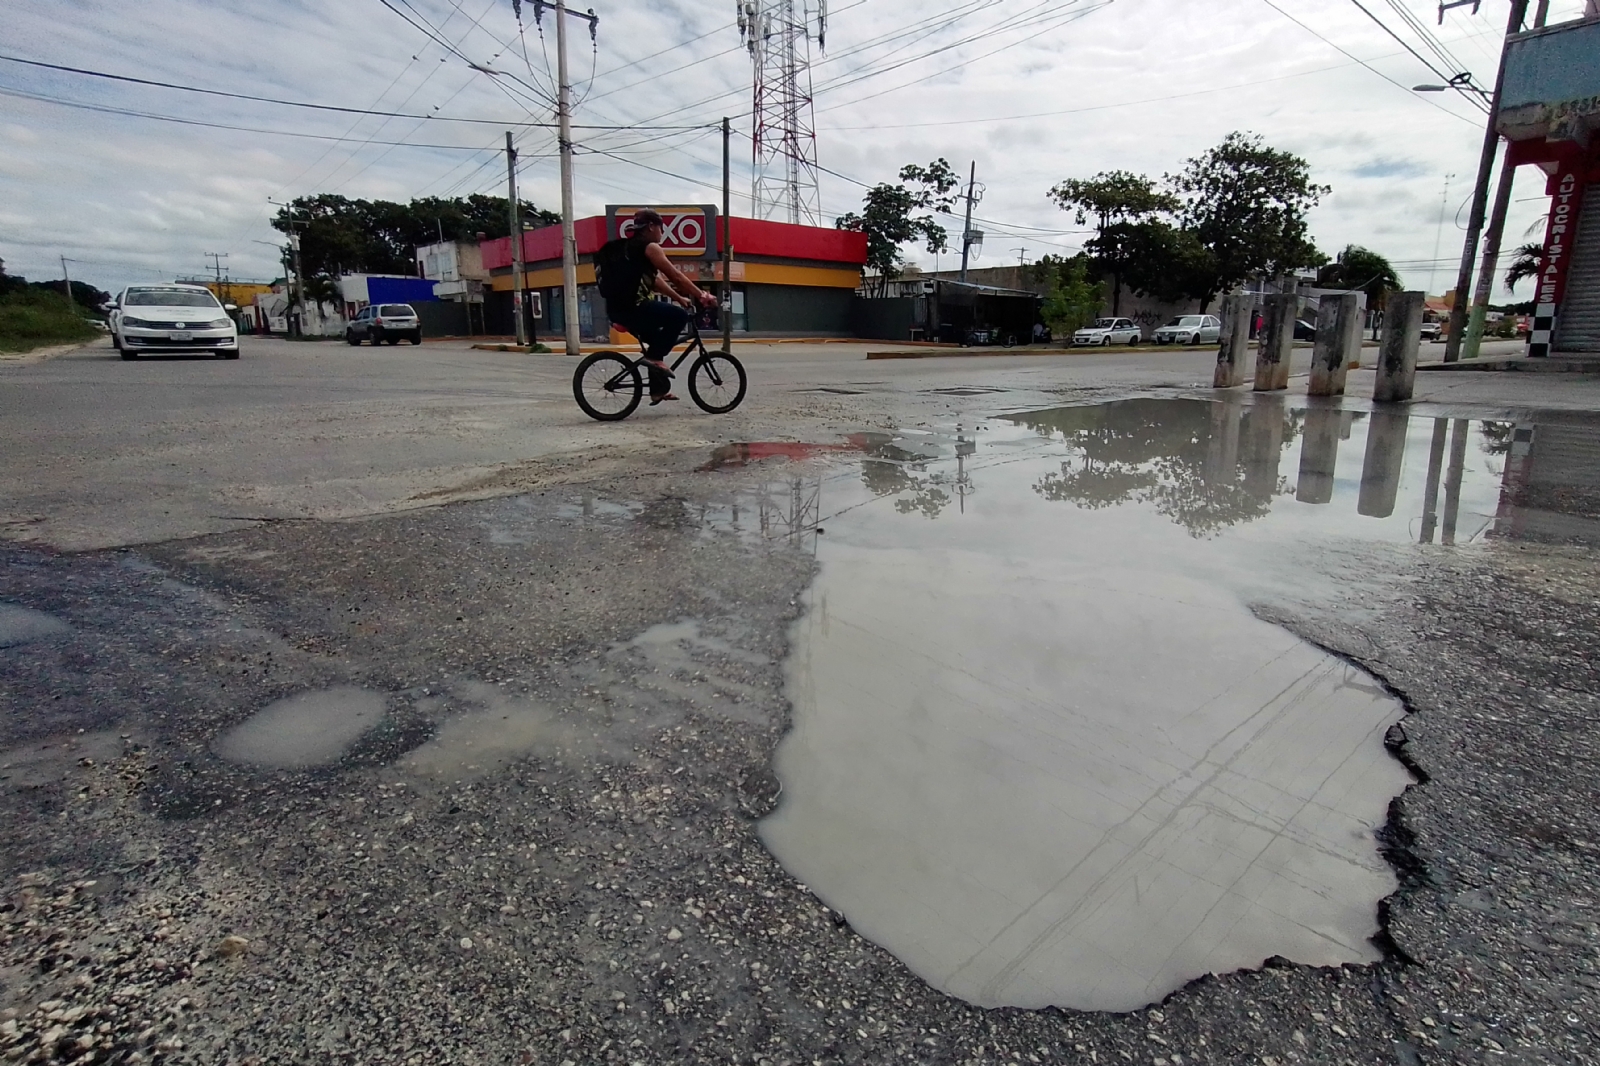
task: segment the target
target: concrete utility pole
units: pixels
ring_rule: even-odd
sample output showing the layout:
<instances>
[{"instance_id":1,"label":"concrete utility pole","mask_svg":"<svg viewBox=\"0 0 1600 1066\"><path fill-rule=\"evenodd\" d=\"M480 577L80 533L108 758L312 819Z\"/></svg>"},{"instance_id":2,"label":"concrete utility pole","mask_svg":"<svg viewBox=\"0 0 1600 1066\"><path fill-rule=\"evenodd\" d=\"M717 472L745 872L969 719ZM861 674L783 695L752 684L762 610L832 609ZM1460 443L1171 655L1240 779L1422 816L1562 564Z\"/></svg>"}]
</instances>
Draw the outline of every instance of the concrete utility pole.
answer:
<instances>
[{"instance_id":1,"label":"concrete utility pole","mask_svg":"<svg viewBox=\"0 0 1600 1066\"><path fill-rule=\"evenodd\" d=\"M220 300L225 303L229 302L224 287L220 259L229 257L229 253L203 253L205 257L212 258L214 262L215 276L217 288L217 295Z\"/></svg>"},{"instance_id":2,"label":"concrete utility pole","mask_svg":"<svg viewBox=\"0 0 1600 1066\"><path fill-rule=\"evenodd\" d=\"M570 12L564 0L555 0L558 60L558 126L562 212L563 272L563 300L566 353L575 357L581 354L580 347L576 272L577 256L574 220L571 123L571 89L568 71L566 16L587 20L592 39L597 31L598 18L591 8L587 13ZM536 16L546 4L536 1Z\"/></svg>"},{"instance_id":3,"label":"concrete utility pole","mask_svg":"<svg viewBox=\"0 0 1600 1066\"><path fill-rule=\"evenodd\" d=\"M731 353L732 315L732 278L731 192L730 185L730 146L731 126L729 117L723 117L722 122L723 154L722 246L722 283L720 297L722 312L723 351Z\"/></svg>"},{"instance_id":4,"label":"concrete utility pole","mask_svg":"<svg viewBox=\"0 0 1600 1066\"><path fill-rule=\"evenodd\" d=\"M1463 342L1462 357L1468 359L1476 358L1479 353L1489 303L1492 293L1500 245L1516 170L1508 155L1503 162L1487 231L1484 240L1483 255Z\"/></svg>"},{"instance_id":5,"label":"concrete utility pole","mask_svg":"<svg viewBox=\"0 0 1600 1066\"><path fill-rule=\"evenodd\" d=\"M967 278L969 251L972 241L972 230L971 226L972 212L975 199L975 159L971 164L969 175L969 181L966 197L965 219L962 240L962 253L960 275L960 281L965 283Z\"/></svg>"},{"instance_id":6,"label":"concrete utility pole","mask_svg":"<svg viewBox=\"0 0 1600 1066\"><path fill-rule=\"evenodd\" d=\"M64 256L60 256L63 273L66 296L70 305L75 303L71 286L71 280L66 266L68 259Z\"/></svg>"},{"instance_id":7,"label":"concrete utility pole","mask_svg":"<svg viewBox=\"0 0 1600 1066\"><path fill-rule=\"evenodd\" d=\"M527 343L523 295L525 276L523 261L522 236L516 180L516 152L511 131L506 131L506 146L508 173L508 216L512 261L512 301L515 339L519 346Z\"/></svg>"},{"instance_id":8,"label":"concrete utility pole","mask_svg":"<svg viewBox=\"0 0 1600 1066\"><path fill-rule=\"evenodd\" d=\"M1444 362L1454 362L1460 359L1468 312L1467 293L1473 282L1473 267L1479 240L1483 230L1488 198L1488 186L1499 142L1496 120L1498 114L1505 66L1506 47L1503 39L1494 89L1492 93L1466 237L1451 311ZM1506 38L1520 30L1526 15L1528 0L1512 0L1506 32Z\"/></svg>"}]
</instances>

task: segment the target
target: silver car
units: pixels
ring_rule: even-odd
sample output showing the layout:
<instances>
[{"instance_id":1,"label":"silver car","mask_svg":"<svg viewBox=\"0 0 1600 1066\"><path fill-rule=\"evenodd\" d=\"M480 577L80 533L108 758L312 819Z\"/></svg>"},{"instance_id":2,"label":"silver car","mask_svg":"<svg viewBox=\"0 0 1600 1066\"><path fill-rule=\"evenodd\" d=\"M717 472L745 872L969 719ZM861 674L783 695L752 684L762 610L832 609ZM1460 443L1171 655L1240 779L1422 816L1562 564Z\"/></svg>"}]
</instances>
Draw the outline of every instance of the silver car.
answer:
<instances>
[{"instance_id":1,"label":"silver car","mask_svg":"<svg viewBox=\"0 0 1600 1066\"><path fill-rule=\"evenodd\" d=\"M1072 341L1075 346L1089 346L1130 345L1137 344L1141 338L1141 330L1130 318L1100 318L1091 326L1081 328L1074 333Z\"/></svg>"},{"instance_id":2,"label":"silver car","mask_svg":"<svg viewBox=\"0 0 1600 1066\"><path fill-rule=\"evenodd\" d=\"M1156 344L1174 343L1192 345L1218 343L1220 336L1220 321L1216 316L1195 314L1176 317L1157 329L1152 338Z\"/></svg>"},{"instance_id":3,"label":"silver car","mask_svg":"<svg viewBox=\"0 0 1600 1066\"><path fill-rule=\"evenodd\" d=\"M208 352L225 359L239 359L237 327L225 308L207 288L196 285L132 285L120 293L110 315L112 342L124 360L133 360L142 352Z\"/></svg>"}]
</instances>

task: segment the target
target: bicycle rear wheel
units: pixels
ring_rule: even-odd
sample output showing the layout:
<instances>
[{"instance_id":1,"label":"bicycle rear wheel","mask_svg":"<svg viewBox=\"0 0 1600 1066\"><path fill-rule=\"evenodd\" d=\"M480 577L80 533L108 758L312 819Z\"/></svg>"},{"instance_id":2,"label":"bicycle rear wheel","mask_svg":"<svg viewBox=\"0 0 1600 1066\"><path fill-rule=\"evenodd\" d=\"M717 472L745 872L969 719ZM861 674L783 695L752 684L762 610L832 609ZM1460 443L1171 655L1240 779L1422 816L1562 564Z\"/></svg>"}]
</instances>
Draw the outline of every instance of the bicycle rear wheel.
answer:
<instances>
[{"instance_id":1,"label":"bicycle rear wheel","mask_svg":"<svg viewBox=\"0 0 1600 1066\"><path fill-rule=\"evenodd\" d=\"M707 413L720 414L733 410L744 398L747 386L745 371L739 361L729 353L722 351L704 353L692 364L688 379L688 388L693 401Z\"/></svg>"},{"instance_id":2,"label":"bicycle rear wheel","mask_svg":"<svg viewBox=\"0 0 1600 1066\"><path fill-rule=\"evenodd\" d=\"M586 414L597 420L612 421L624 419L634 411L641 401L643 385L640 373L633 361L615 352L599 352L586 357L576 369L573 381L573 390L576 401Z\"/></svg>"}]
</instances>

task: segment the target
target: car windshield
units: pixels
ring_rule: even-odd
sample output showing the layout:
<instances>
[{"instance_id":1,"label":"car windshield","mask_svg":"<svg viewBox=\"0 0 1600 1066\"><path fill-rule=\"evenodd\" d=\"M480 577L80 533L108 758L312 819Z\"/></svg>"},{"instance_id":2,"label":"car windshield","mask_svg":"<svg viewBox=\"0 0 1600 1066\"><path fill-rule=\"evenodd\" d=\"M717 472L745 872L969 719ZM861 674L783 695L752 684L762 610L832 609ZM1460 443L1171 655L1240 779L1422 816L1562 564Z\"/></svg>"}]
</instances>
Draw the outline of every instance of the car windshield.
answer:
<instances>
[{"instance_id":1,"label":"car windshield","mask_svg":"<svg viewBox=\"0 0 1600 1066\"><path fill-rule=\"evenodd\" d=\"M1094 328L1101 328L1108 329L1114 326L1114 319L1097 319L1094 325Z\"/></svg>"},{"instance_id":2,"label":"car windshield","mask_svg":"<svg viewBox=\"0 0 1600 1066\"><path fill-rule=\"evenodd\" d=\"M1164 325L1167 327L1184 326L1192 326L1200 324L1200 318L1193 316L1175 317Z\"/></svg>"},{"instance_id":3,"label":"car windshield","mask_svg":"<svg viewBox=\"0 0 1600 1066\"><path fill-rule=\"evenodd\" d=\"M169 289L131 290L123 303L129 306L168 306L216 308L220 305L210 293L190 290Z\"/></svg>"},{"instance_id":4,"label":"car windshield","mask_svg":"<svg viewBox=\"0 0 1600 1066\"><path fill-rule=\"evenodd\" d=\"M379 316L392 317L414 317L414 310L408 305L382 305L378 312Z\"/></svg>"}]
</instances>

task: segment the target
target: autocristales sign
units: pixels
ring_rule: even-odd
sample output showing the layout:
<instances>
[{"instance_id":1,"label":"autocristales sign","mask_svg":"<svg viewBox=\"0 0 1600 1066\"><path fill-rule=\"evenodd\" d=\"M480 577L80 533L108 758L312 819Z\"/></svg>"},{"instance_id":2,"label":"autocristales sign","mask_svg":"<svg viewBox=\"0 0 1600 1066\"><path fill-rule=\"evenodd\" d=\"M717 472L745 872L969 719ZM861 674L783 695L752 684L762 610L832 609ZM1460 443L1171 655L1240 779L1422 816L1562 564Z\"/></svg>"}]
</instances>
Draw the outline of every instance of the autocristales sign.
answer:
<instances>
[{"instance_id":1,"label":"autocristales sign","mask_svg":"<svg viewBox=\"0 0 1600 1066\"><path fill-rule=\"evenodd\" d=\"M1583 197L1582 173L1585 165L1581 159L1563 162L1553 179L1552 199L1535 303L1539 306L1558 306L1564 291L1570 250Z\"/></svg>"},{"instance_id":2,"label":"autocristales sign","mask_svg":"<svg viewBox=\"0 0 1600 1066\"><path fill-rule=\"evenodd\" d=\"M714 205L667 206L647 205L607 205L606 210L608 237L628 237L632 231L632 220L635 213L648 207L662 216L664 230L661 245L666 254L673 257L715 259L717 255L716 238L716 209Z\"/></svg>"}]
</instances>

